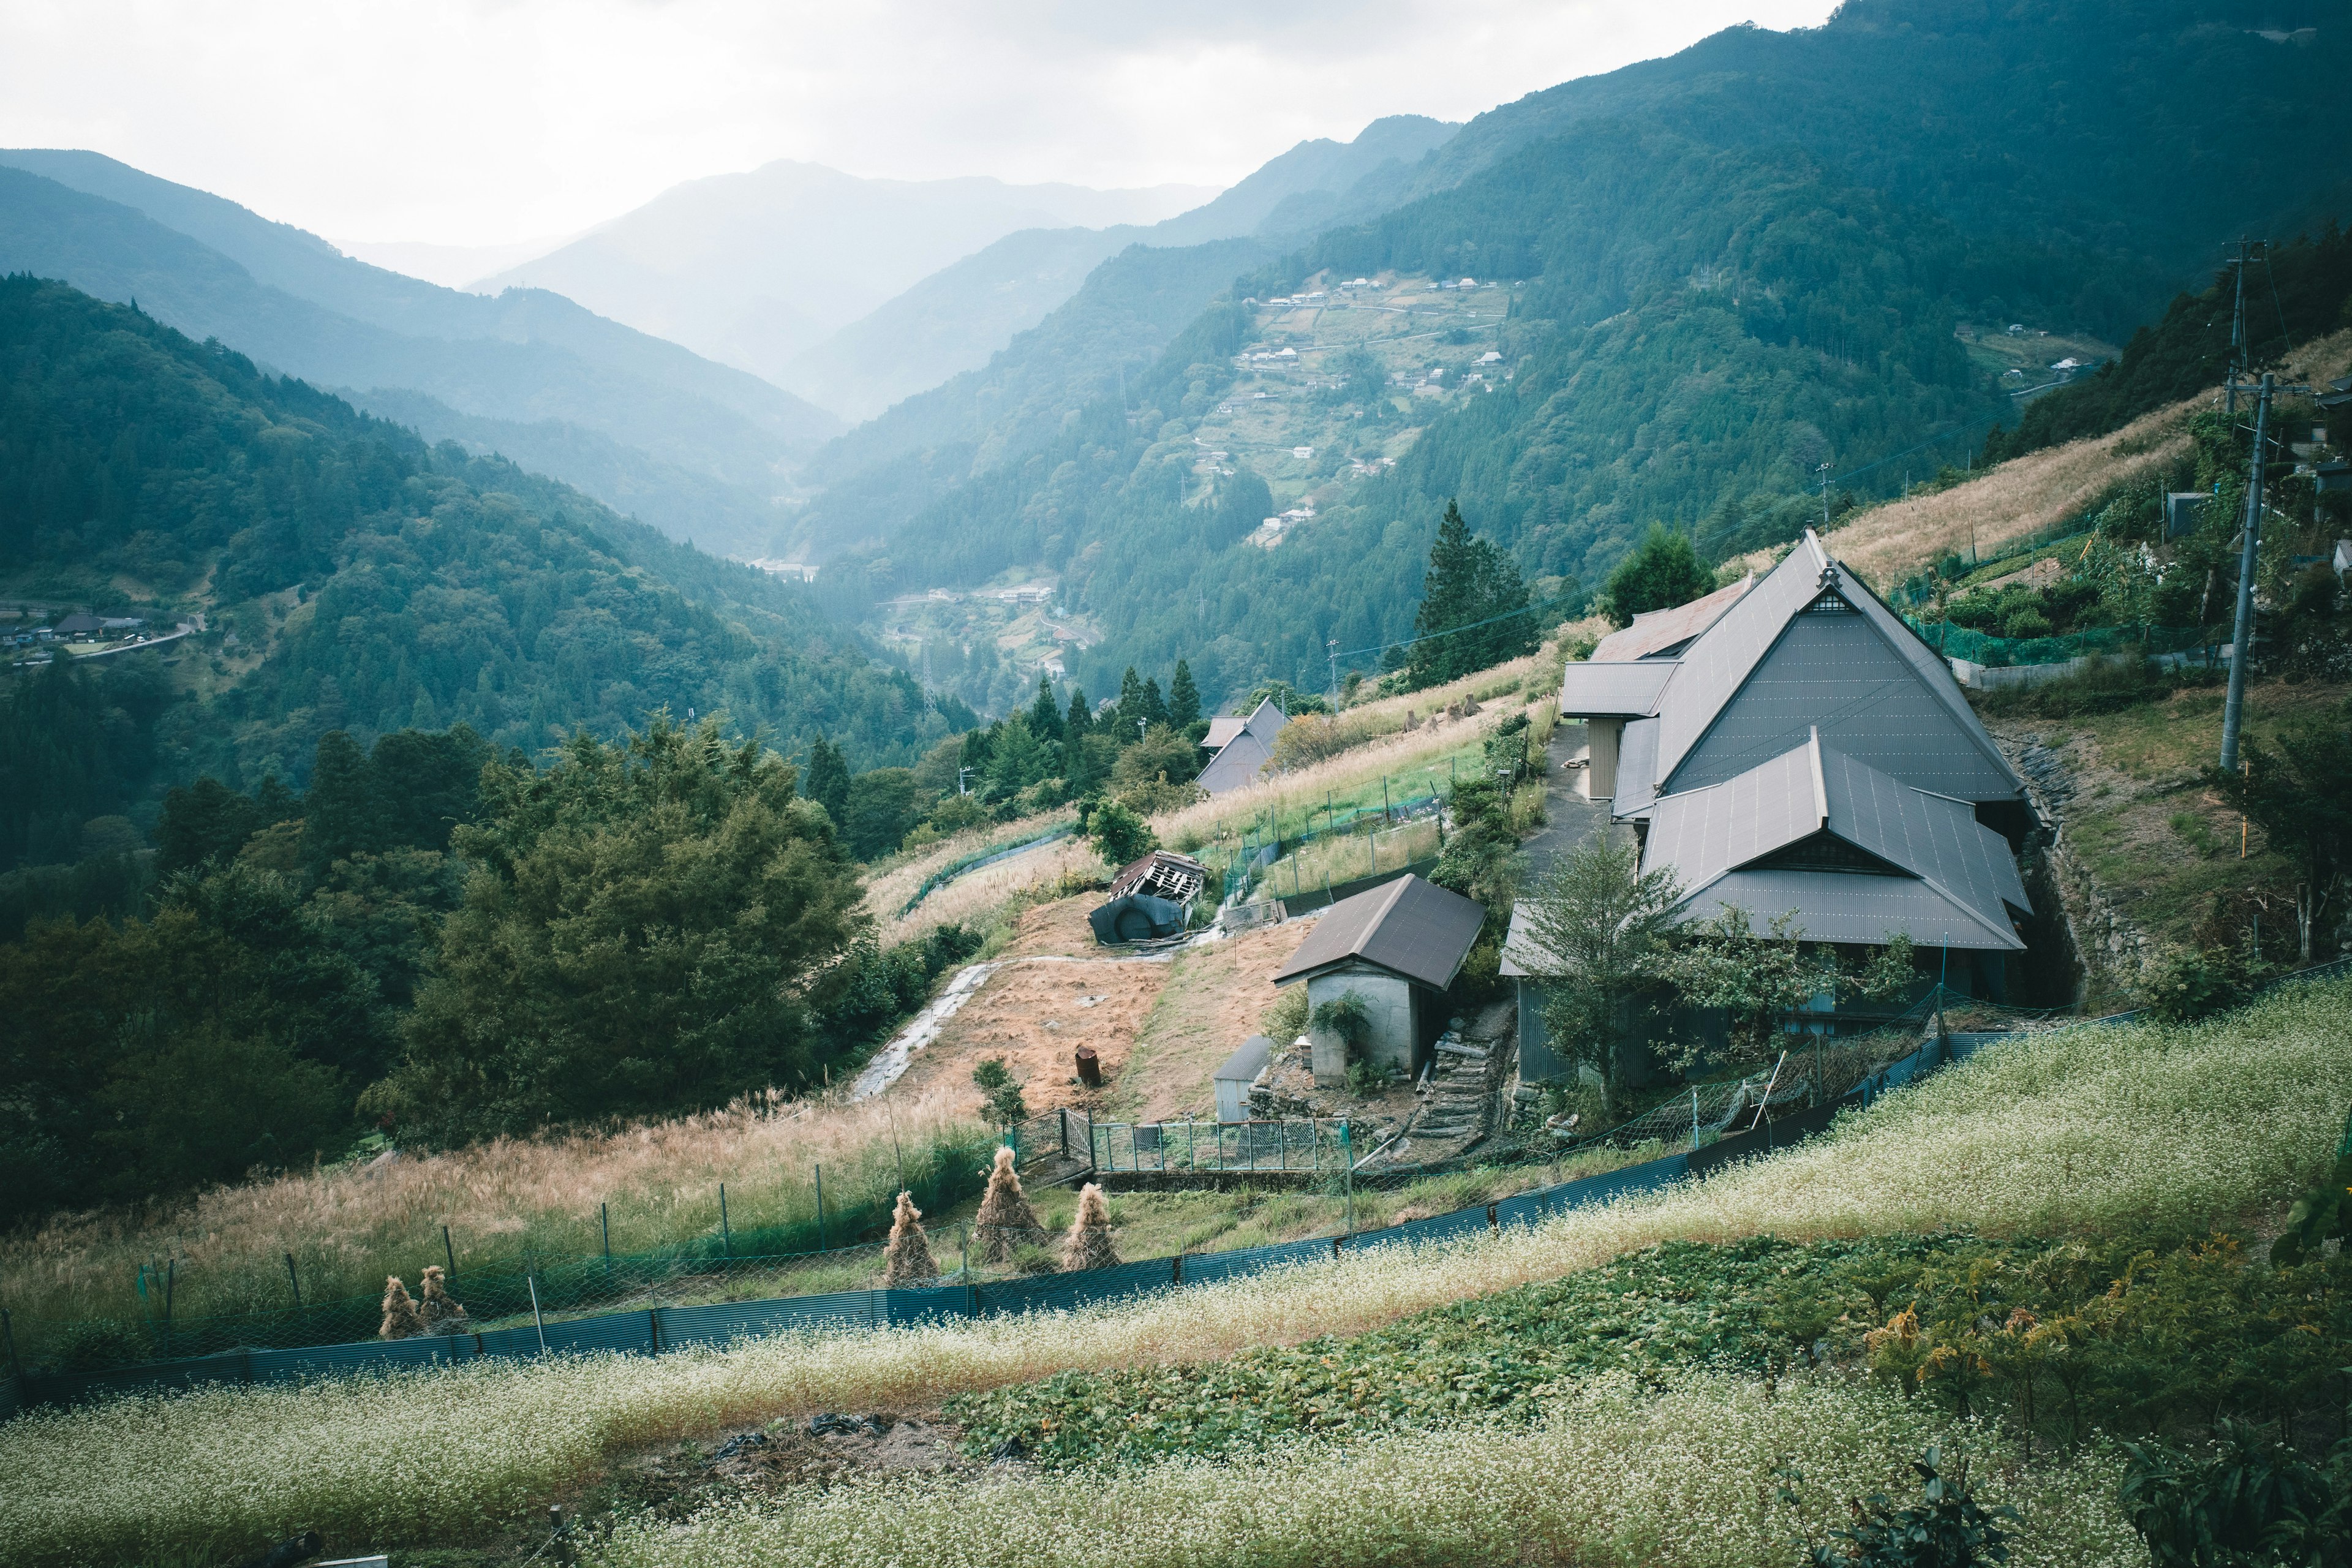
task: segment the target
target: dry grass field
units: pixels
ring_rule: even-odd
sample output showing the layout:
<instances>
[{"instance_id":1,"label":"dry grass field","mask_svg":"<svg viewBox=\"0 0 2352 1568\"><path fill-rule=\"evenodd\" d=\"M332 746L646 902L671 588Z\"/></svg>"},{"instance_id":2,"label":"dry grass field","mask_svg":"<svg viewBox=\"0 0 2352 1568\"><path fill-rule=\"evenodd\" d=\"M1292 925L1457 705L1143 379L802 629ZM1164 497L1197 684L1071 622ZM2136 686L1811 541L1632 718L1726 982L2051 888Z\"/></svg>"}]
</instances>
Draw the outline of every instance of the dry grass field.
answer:
<instances>
[{"instance_id":1,"label":"dry grass field","mask_svg":"<svg viewBox=\"0 0 2352 1568\"><path fill-rule=\"evenodd\" d=\"M2118 431L2013 458L1953 489L1872 507L1833 530L1824 540L1832 553L1883 590L1948 554L1990 553L2003 544L2044 531L2070 518L2108 490L2152 479L2187 450L2187 421L2216 402L2217 391L2146 415ZM2352 363L2352 331L2341 331L2309 345L2298 354L2288 378L2315 382L2345 374ZM1734 564L1769 570L1776 552L1762 550Z\"/></svg>"}]
</instances>

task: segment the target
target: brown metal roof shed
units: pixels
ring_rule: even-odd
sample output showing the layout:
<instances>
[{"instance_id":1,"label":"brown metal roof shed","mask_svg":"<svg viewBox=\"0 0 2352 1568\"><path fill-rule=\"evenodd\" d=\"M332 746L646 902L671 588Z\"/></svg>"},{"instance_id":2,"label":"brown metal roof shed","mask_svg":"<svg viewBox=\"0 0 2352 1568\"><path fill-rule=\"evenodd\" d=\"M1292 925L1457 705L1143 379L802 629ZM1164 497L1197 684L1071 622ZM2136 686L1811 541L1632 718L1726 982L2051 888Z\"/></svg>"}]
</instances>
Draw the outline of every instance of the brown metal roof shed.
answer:
<instances>
[{"instance_id":1,"label":"brown metal roof shed","mask_svg":"<svg viewBox=\"0 0 2352 1568\"><path fill-rule=\"evenodd\" d=\"M1333 904L1274 978L1279 986L1358 963L1367 963L1431 989L1443 990L1452 982L1479 935L1486 913L1483 906L1412 874Z\"/></svg>"}]
</instances>

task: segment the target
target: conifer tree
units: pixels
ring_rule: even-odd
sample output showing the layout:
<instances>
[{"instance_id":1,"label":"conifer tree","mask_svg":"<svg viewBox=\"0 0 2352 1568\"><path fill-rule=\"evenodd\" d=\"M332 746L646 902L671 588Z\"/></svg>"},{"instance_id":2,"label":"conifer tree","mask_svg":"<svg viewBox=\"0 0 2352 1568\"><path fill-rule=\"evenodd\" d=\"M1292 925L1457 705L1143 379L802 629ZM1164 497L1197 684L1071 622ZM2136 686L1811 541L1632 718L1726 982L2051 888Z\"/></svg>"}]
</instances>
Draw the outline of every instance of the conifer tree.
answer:
<instances>
[{"instance_id":1,"label":"conifer tree","mask_svg":"<svg viewBox=\"0 0 2352 1568\"><path fill-rule=\"evenodd\" d=\"M897 1197L893 1223L886 1250L886 1289L915 1285L937 1279L940 1271L920 1222L922 1213L912 1204L910 1192L901 1191Z\"/></svg>"},{"instance_id":2,"label":"conifer tree","mask_svg":"<svg viewBox=\"0 0 2352 1568\"><path fill-rule=\"evenodd\" d=\"M1113 1267L1121 1261L1115 1247L1105 1194L1099 1184L1088 1183L1083 1187L1073 1224L1064 1241L1062 1265L1064 1271L1076 1271Z\"/></svg>"},{"instance_id":3,"label":"conifer tree","mask_svg":"<svg viewBox=\"0 0 2352 1568\"><path fill-rule=\"evenodd\" d=\"M1137 721L1145 717L1143 681L1133 666L1129 666L1122 676L1120 692L1115 710L1119 723L1115 737L1122 745L1131 743L1138 736Z\"/></svg>"},{"instance_id":4,"label":"conifer tree","mask_svg":"<svg viewBox=\"0 0 2352 1568\"><path fill-rule=\"evenodd\" d=\"M1093 729L1093 717L1083 689L1074 687L1064 723L1063 738L1066 744L1075 744Z\"/></svg>"},{"instance_id":5,"label":"conifer tree","mask_svg":"<svg viewBox=\"0 0 2352 1568\"><path fill-rule=\"evenodd\" d=\"M812 745L809 763L801 787L802 795L824 806L838 831L845 823L850 778L841 751L821 736Z\"/></svg>"},{"instance_id":6,"label":"conifer tree","mask_svg":"<svg viewBox=\"0 0 2352 1568\"><path fill-rule=\"evenodd\" d=\"M1436 685L1533 650L1537 641L1533 614L1496 619L1527 606L1530 599L1516 562L1491 542L1472 537L1455 502L1450 500L1432 548L1414 628L1419 639L1408 651L1406 665L1412 689Z\"/></svg>"},{"instance_id":7,"label":"conifer tree","mask_svg":"<svg viewBox=\"0 0 2352 1568\"><path fill-rule=\"evenodd\" d=\"M1144 681L1141 698L1141 717L1145 720L1147 727L1165 725L1170 721L1170 710L1155 678L1149 678Z\"/></svg>"},{"instance_id":8,"label":"conifer tree","mask_svg":"<svg viewBox=\"0 0 2352 1568\"><path fill-rule=\"evenodd\" d=\"M322 869L334 861L373 848L377 812L368 757L347 732L333 730L321 737L316 748L310 788L303 803L302 858L313 868Z\"/></svg>"},{"instance_id":9,"label":"conifer tree","mask_svg":"<svg viewBox=\"0 0 2352 1568\"><path fill-rule=\"evenodd\" d=\"M380 1339L397 1340L415 1336L424 1331L424 1324L415 1303L399 1277L388 1277L383 1302L383 1318L379 1331Z\"/></svg>"},{"instance_id":10,"label":"conifer tree","mask_svg":"<svg viewBox=\"0 0 2352 1568\"><path fill-rule=\"evenodd\" d=\"M1054 700L1050 679L1041 671L1037 695L1029 712L1029 731L1038 739L1048 743L1058 743L1063 738L1063 729L1060 712Z\"/></svg>"},{"instance_id":11,"label":"conifer tree","mask_svg":"<svg viewBox=\"0 0 2352 1568\"><path fill-rule=\"evenodd\" d=\"M1180 658L1176 666L1168 698L1168 721L1181 731L1198 722L1202 716L1200 693L1185 660Z\"/></svg>"},{"instance_id":12,"label":"conifer tree","mask_svg":"<svg viewBox=\"0 0 2352 1568\"><path fill-rule=\"evenodd\" d=\"M982 1205L974 1219L973 1238L979 1243L982 1261L996 1264L1010 1262L1019 1248L1042 1243L1045 1234L1023 1190L1014 1167L1014 1152L1010 1146L998 1147Z\"/></svg>"}]
</instances>

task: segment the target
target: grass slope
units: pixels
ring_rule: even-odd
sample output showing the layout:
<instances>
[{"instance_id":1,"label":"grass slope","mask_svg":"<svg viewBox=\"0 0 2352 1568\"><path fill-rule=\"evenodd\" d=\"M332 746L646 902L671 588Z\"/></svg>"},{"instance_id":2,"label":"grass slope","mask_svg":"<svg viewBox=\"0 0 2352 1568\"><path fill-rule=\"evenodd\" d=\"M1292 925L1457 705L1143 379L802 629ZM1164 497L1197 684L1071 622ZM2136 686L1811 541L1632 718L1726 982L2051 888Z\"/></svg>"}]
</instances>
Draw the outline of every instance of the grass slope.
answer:
<instances>
[{"instance_id":1,"label":"grass slope","mask_svg":"<svg viewBox=\"0 0 2352 1568\"><path fill-rule=\"evenodd\" d=\"M1824 1140L1654 1199L1572 1213L1542 1226L1442 1247L1371 1247L1345 1259L1085 1312L850 1335L773 1337L722 1352L471 1365L443 1373L135 1398L80 1410L37 1412L0 1430L0 1563L121 1563L192 1548L226 1557L314 1526L340 1542L441 1544L517 1522L632 1445L819 1409L922 1408L943 1398L1055 1374L1213 1360L1258 1346L1374 1330L1414 1312L1566 1275L1659 1240L1846 1237L1952 1228L2058 1237L2129 1225L2183 1230L2285 1200L2311 1178L2334 1145L2352 1085L2352 984L2291 988L2210 1026L2075 1028L2002 1045L1843 1122ZM1729 1464L1717 1480L1670 1459L1688 1447L1626 1445L1627 1421L1604 1411L1502 1441L1445 1432L1366 1450L1309 1485L1278 1457L1254 1472L1159 1469L1087 1492L1088 1523L1029 1561L1080 1561L1167 1537L1107 1528L1151 1517L1185 1521L1186 1559L1283 1561L1318 1533L1349 1544L1331 1560L1435 1561L1486 1552L1498 1538L1446 1531L1505 1529L1517 1505L1582 1540L1537 1483L1567 1485L1558 1509L1599 1510L1608 1530L1672 1532L1695 1515L1674 1501L1685 1488L1733 1499L1763 1477L1762 1462ZM1881 1474L1919 1431L1878 1431L1903 1413L1852 1390L1837 1421L1794 1422L1767 1406L1736 1454L1790 1452ZM762 1530L812 1530L830 1516L844 1559L891 1539L913 1561L922 1521L898 1493L848 1489ZM1684 1405L1643 1405L1645 1419L1727 1445L1743 1398L1699 1388ZM2130 1561L2096 1502L2111 1477L2082 1487L2065 1561ZM772 1556L772 1535L741 1548L714 1538L688 1552L639 1535L635 1561L754 1561ZM1746 1562L1713 1530L1653 1561ZM1040 1480L1034 1520L1079 1495ZM990 1532L973 1524L970 1561L1002 1560ZM1567 1463L1593 1443L1620 1456L1608 1468ZM1443 1479L1379 1500L1412 1475ZM1747 1509L1748 1543L1770 1522Z\"/></svg>"}]
</instances>

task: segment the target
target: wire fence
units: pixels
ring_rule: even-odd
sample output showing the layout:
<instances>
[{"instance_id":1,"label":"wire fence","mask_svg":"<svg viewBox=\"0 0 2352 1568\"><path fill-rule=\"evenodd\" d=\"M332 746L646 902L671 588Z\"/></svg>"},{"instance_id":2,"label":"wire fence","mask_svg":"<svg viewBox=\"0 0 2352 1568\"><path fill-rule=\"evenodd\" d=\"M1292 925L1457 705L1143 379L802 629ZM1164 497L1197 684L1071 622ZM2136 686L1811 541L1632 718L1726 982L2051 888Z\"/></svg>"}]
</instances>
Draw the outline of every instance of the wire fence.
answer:
<instances>
[{"instance_id":1,"label":"wire fence","mask_svg":"<svg viewBox=\"0 0 2352 1568\"><path fill-rule=\"evenodd\" d=\"M2200 653L2208 658L2230 640L2231 629L2223 626L2169 627L2146 624L2087 628L2065 634L2032 637L2009 637L1979 631L1949 622L1906 616L1906 622L1940 655L1994 668L2064 663L2086 657L2154 657Z\"/></svg>"},{"instance_id":2,"label":"wire fence","mask_svg":"<svg viewBox=\"0 0 2352 1568\"><path fill-rule=\"evenodd\" d=\"M1822 1085L1850 1070L1868 1069L1834 1097L1804 1107L1803 1077L1750 1092L1757 1114L1743 1124L1735 1100L1750 1077L1703 1089L1686 1119L1671 1098L1583 1146L1508 1157L1452 1172L1360 1172L1359 1161L1325 1177L1349 1193L1348 1227L1334 1234L1215 1253L1183 1252L1096 1270L984 1281L964 1268L930 1288L831 1290L777 1299L710 1300L564 1317L593 1300L609 1309L618 1273L599 1279L595 1258L524 1275L530 1316L498 1325L468 1301L469 1322L439 1333L273 1350L257 1340L198 1357L182 1342L176 1360L27 1375L9 1321L0 1313L8 1366L0 1371L0 1420L26 1405L215 1380L262 1382L478 1358L595 1351L658 1352L780 1331L854 1329L1098 1305L1171 1287L1237 1278L1274 1267L1339 1256L1350 1246L1448 1240L1664 1188L1738 1160L1796 1142L1829 1126L1833 1118L1996 1041L2031 1031L2131 1022L2135 1012L2088 1020L1952 1001L1927 1031L1918 1008L1845 1044L1850 1054L1833 1057L1826 1038L1812 1078ZM640 1277L634 1289L743 1290L795 1279L790 1268L806 1258L724 1258ZM1454 1199L1444 1212L1391 1207L1360 1229L1358 1202L1410 1182L1424 1200ZM2352 960L2338 960L2280 978L2268 988L2352 975ZM1873 1036L1899 1036L1907 1025L1925 1033L1909 1050L1887 1059L1865 1047ZM1696 1130L1696 1147L1661 1152L1665 1138ZM1587 1173L1575 1161L1627 1155L1626 1163ZM829 1256L871 1258L877 1249L861 1245ZM1719 1129L1706 1124L1710 1110L1736 1106ZM452 1293L488 1301L471 1279ZM1951 1029L1953 1023L2005 1023L1996 1029Z\"/></svg>"},{"instance_id":3,"label":"wire fence","mask_svg":"<svg viewBox=\"0 0 2352 1568\"><path fill-rule=\"evenodd\" d=\"M888 1163L863 1171L856 1187L826 1189L826 1173L818 1167L814 1214L775 1223L737 1226L720 1186L719 1226L655 1252L561 1255L531 1251L495 1265L459 1263L460 1254L446 1226L418 1238L412 1266L398 1270L405 1285L421 1291L423 1268L440 1266L448 1295L464 1309L451 1332L627 1307L688 1304L834 1289L867 1283L880 1270L881 1247L902 1184L922 1210L941 1210L975 1196L983 1189L991 1143L982 1140L958 1147L926 1149L898 1181ZM307 1300L289 1254L284 1302L233 1312L190 1313L182 1296L192 1278L175 1258L139 1268L136 1314L57 1320L0 1315L16 1362L58 1372L81 1372L142 1361L206 1355L236 1349L287 1349L342 1342L377 1334L384 1314L383 1291Z\"/></svg>"}]
</instances>

